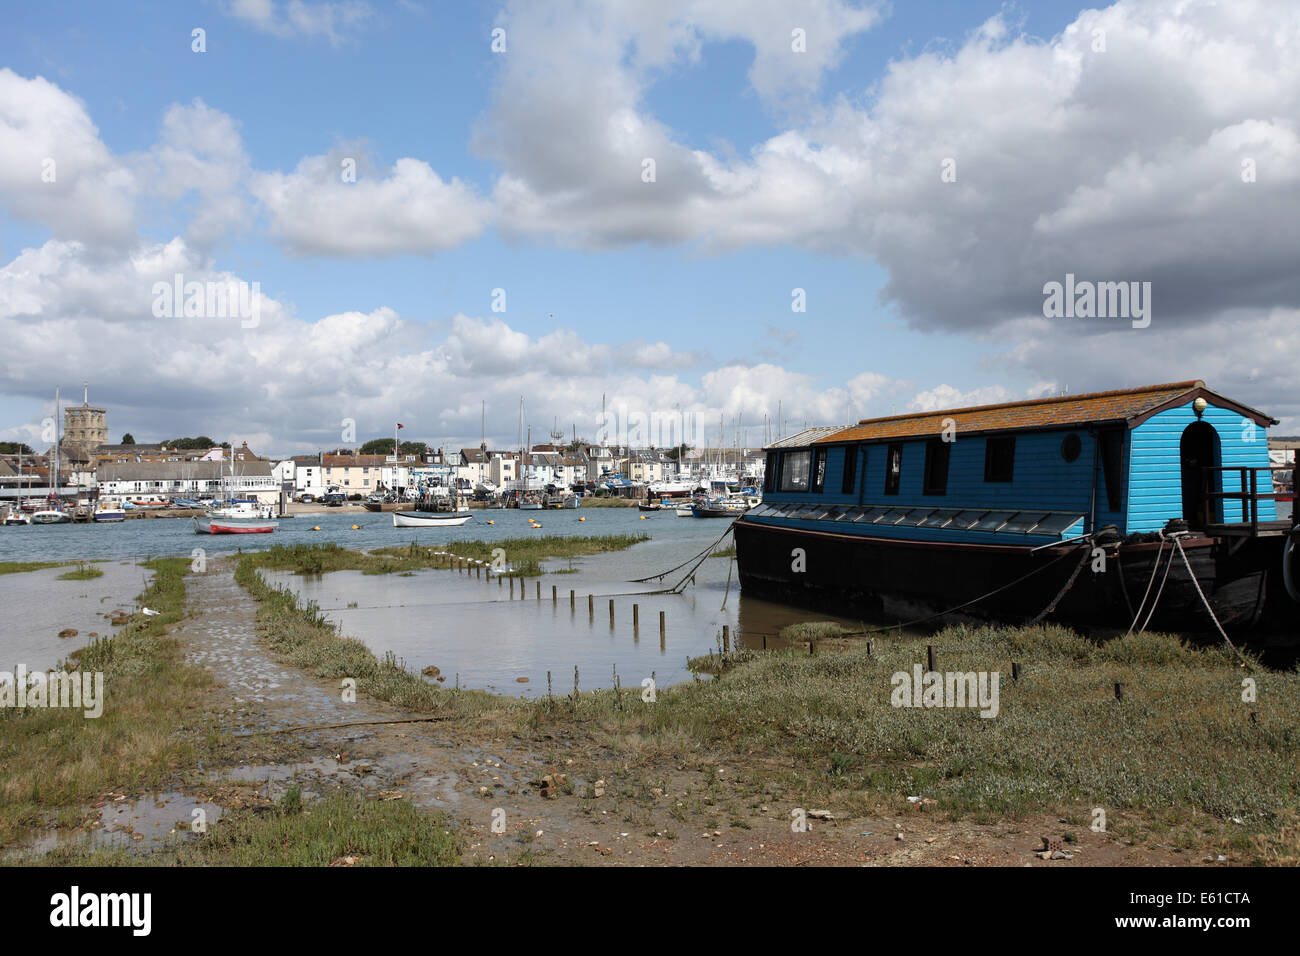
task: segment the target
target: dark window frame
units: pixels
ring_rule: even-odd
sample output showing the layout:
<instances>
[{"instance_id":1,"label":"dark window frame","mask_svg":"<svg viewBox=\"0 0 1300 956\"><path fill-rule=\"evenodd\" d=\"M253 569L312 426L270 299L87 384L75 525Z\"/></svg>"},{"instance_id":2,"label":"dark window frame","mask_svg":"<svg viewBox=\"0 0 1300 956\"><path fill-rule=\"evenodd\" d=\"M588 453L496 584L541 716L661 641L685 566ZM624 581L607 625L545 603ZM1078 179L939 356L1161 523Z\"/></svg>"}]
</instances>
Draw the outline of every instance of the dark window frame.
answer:
<instances>
[{"instance_id":1,"label":"dark window frame","mask_svg":"<svg viewBox=\"0 0 1300 956\"><path fill-rule=\"evenodd\" d=\"M903 453L903 442L894 442L887 445L885 460L885 480L883 493L887 495L896 495L900 494L901 478L901 469Z\"/></svg>"},{"instance_id":2,"label":"dark window frame","mask_svg":"<svg viewBox=\"0 0 1300 956\"><path fill-rule=\"evenodd\" d=\"M763 490L767 493L773 492L776 487L779 471L779 452L773 450L767 452L766 458Z\"/></svg>"},{"instance_id":3,"label":"dark window frame","mask_svg":"<svg viewBox=\"0 0 1300 956\"><path fill-rule=\"evenodd\" d=\"M841 484L841 494L848 495L853 493L856 485L857 461L859 455L857 446L844 446L844 459L842 467Z\"/></svg>"},{"instance_id":4,"label":"dark window frame","mask_svg":"<svg viewBox=\"0 0 1300 956\"><path fill-rule=\"evenodd\" d=\"M923 490L923 495L945 495L949 471L951 444L941 439L929 439L926 444Z\"/></svg>"},{"instance_id":5,"label":"dark window frame","mask_svg":"<svg viewBox=\"0 0 1300 956\"><path fill-rule=\"evenodd\" d=\"M1008 436L993 436L986 438L984 479L985 483L1011 483L1014 479L1014 470L1016 439L1014 435Z\"/></svg>"},{"instance_id":6,"label":"dark window frame","mask_svg":"<svg viewBox=\"0 0 1300 956\"><path fill-rule=\"evenodd\" d=\"M809 493L821 494L824 490L828 451L825 447L815 449L811 463L809 483Z\"/></svg>"}]
</instances>

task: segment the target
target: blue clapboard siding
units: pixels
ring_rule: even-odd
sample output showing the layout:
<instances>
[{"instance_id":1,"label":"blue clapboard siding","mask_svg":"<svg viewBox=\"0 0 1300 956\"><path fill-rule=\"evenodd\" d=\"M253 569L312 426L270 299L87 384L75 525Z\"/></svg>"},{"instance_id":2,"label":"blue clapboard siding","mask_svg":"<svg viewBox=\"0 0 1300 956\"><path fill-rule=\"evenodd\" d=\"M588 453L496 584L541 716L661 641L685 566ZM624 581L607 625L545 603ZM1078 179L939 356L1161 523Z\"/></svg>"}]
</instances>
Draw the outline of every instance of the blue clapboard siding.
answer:
<instances>
[{"instance_id":1,"label":"blue clapboard siding","mask_svg":"<svg viewBox=\"0 0 1300 956\"><path fill-rule=\"evenodd\" d=\"M1129 505L1127 532L1146 532L1158 530L1171 518L1183 517L1180 457L1180 443L1184 430L1198 419L1189 403L1153 416L1130 433ZM1266 467L1269 463L1266 431L1235 411L1211 405L1204 411L1203 420L1214 427L1219 439L1222 466ZM1241 501L1230 500L1219 504L1218 519L1233 522L1241 520ZM1260 520L1275 520L1276 510L1273 500L1261 500L1257 514ZM1240 491L1240 481L1237 473L1228 473L1216 490ZM1257 474L1258 492L1272 492L1271 484L1264 472Z\"/></svg>"},{"instance_id":2,"label":"blue clapboard siding","mask_svg":"<svg viewBox=\"0 0 1300 956\"><path fill-rule=\"evenodd\" d=\"M946 494L923 495L925 440L904 441L900 487L898 495L884 494L887 442L853 446L828 446L825 486L820 494L773 491L764 500L875 505L894 507L930 507L1004 509L1016 511L1070 511L1089 516L1092 500L1093 439L1085 428L1017 433L1012 482L984 482L985 436L958 437L951 445ZM1123 508L1113 513L1108 507L1100 460L1097 464L1097 525L1116 524L1123 528ZM865 469L859 463L853 494L841 493L845 449L857 456L866 447ZM1067 462L1061 455L1062 440L1072 432L1079 436L1083 448L1075 462Z\"/></svg>"}]
</instances>

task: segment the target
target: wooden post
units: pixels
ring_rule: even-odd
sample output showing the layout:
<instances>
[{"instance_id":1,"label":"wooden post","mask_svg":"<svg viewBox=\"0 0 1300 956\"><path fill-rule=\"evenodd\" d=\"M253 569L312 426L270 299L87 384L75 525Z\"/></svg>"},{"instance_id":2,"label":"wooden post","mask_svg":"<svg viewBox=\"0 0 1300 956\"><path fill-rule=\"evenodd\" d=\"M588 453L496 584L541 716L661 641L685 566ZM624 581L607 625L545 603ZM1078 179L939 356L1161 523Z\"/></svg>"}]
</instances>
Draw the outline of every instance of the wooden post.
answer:
<instances>
[{"instance_id":1,"label":"wooden post","mask_svg":"<svg viewBox=\"0 0 1300 956\"><path fill-rule=\"evenodd\" d=\"M570 597L571 613L576 609L576 600L575 591L571 589L570 592Z\"/></svg>"},{"instance_id":2,"label":"wooden post","mask_svg":"<svg viewBox=\"0 0 1300 956\"><path fill-rule=\"evenodd\" d=\"M866 652L869 656L873 654L872 642L867 640L866 645Z\"/></svg>"},{"instance_id":3,"label":"wooden post","mask_svg":"<svg viewBox=\"0 0 1300 956\"><path fill-rule=\"evenodd\" d=\"M935 650L934 645L927 645L927 668L929 672L936 672Z\"/></svg>"},{"instance_id":4,"label":"wooden post","mask_svg":"<svg viewBox=\"0 0 1300 956\"><path fill-rule=\"evenodd\" d=\"M765 632L762 636L762 645L764 650L768 649L767 648L767 636Z\"/></svg>"},{"instance_id":5,"label":"wooden post","mask_svg":"<svg viewBox=\"0 0 1300 956\"><path fill-rule=\"evenodd\" d=\"M730 650L730 639L729 626L724 624L722 628L723 646L724 653L728 653Z\"/></svg>"},{"instance_id":6,"label":"wooden post","mask_svg":"<svg viewBox=\"0 0 1300 956\"><path fill-rule=\"evenodd\" d=\"M633 622L634 628L639 627L639 605L635 603L633 605Z\"/></svg>"},{"instance_id":7,"label":"wooden post","mask_svg":"<svg viewBox=\"0 0 1300 956\"><path fill-rule=\"evenodd\" d=\"M615 614L614 601L611 597L609 601L609 620L611 629L615 627Z\"/></svg>"},{"instance_id":8,"label":"wooden post","mask_svg":"<svg viewBox=\"0 0 1300 956\"><path fill-rule=\"evenodd\" d=\"M553 605L557 604L558 598L558 590L556 585L552 585L552 595Z\"/></svg>"},{"instance_id":9,"label":"wooden post","mask_svg":"<svg viewBox=\"0 0 1300 956\"><path fill-rule=\"evenodd\" d=\"M1016 661L1011 663L1013 681L1018 681L1020 674L1020 664Z\"/></svg>"},{"instance_id":10,"label":"wooden post","mask_svg":"<svg viewBox=\"0 0 1300 956\"><path fill-rule=\"evenodd\" d=\"M1124 693L1124 685L1117 681L1114 686L1115 699L1122 701Z\"/></svg>"},{"instance_id":11,"label":"wooden post","mask_svg":"<svg viewBox=\"0 0 1300 956\"><path fill-rule=\"evenodd\" d=\"M661 645L666 633L665 611L661 610L659 613L659 628L661 641Z\"/></svg>"},{"instance_id":12,"label":"wooden post","mask_svg":"<svg viewBox=\"0 0 1300 956\"><path fill-rule=\"evenodd\" d=\"M588 596L588 601L589 619L594 620L594 595L590 594Z\"/></svg>"},{"instance_id":13,"label":"wooden post","mask_svg":"<svg viewBox=\"0 0 1300 956\"><path fill-rule=\"evenodd\" d=\"M541 600L541 589L540 581L536 581L536 600L539 601Z\"/></svg>"},{"instance_id":14,"label":"wooden post","mask_svg":"<svg viewBox=\"0 0 1300 956\"><path fill-rule=\"evenodd\" d=\"M513 582L514 580L513 575L510 579L510 583L509 594L511 600L514 596L514 586Z\"/></svg>"}]
</instances>

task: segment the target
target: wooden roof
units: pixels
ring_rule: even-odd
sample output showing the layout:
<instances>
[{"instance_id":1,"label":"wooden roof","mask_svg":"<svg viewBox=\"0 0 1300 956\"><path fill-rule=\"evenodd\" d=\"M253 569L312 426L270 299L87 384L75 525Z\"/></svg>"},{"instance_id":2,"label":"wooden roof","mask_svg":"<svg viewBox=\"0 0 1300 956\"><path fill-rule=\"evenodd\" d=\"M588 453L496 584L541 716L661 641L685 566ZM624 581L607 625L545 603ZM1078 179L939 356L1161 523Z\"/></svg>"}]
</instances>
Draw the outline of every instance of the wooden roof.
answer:
<instances>
[{"instance_id":1,"label":"wooden roof","mask_svg":"<svg viewBox=\"0 0 1300 956\"><path fill-rule=\"evenodd\" d=\"M857 424L814 439L812 443L822 444L929 437L940 435L947 419L952 419L959 434L969 434L1121 423L1134 428L1156 413L1204 397L1213 405L1232 409L1264 427L1278 423L1275 419L1209 390L1203 381L1192 380L1183 382L936 411L863 420Z\"/></svg>"}]
</instances>

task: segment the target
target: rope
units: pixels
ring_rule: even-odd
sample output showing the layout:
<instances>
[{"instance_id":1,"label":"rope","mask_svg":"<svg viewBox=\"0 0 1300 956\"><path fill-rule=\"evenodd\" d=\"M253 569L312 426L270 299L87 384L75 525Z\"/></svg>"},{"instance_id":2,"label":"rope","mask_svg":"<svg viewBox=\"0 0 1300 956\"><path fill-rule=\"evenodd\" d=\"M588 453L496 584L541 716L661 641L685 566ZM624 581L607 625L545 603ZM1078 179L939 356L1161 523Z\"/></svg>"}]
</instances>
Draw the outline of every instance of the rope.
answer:
<instances>
[{"instance_id":1,"label":"rope","mask_svg":"<svg viewBox=\"0 0 1300 956\"><path fill-rule=\"evenodd\" d=\"M1181 557L1196 591L1215 626L1226 643L1237 653L1237 650L1220 624L1201 588L1178 537L1174 537L1173 541L1176 549ZM1172 553L1170 562L1172 565Z\"/></svg>"},{"instance_id":2,"label":"rope","mask_svg":"<svg viewBox=\"0 0 1300 956\"><path fill-rule=\"evenodd\" d=\"M732 530L730 523L724 533L708 546L705 551L691 557L675 567L653 574L641 579L633 579L628 583L646 583L652 580L661 580L667 575L691 563L701 556L708 556L716 547Z\"/></svg>"},{"instance_id":3,"label":"rope","mask_svg":"<svg viewBox=\"0 0 1300 956\"><path fill-rule=\"evenodd\" d=\"M725 610L729 594L730 585L732 576L732 569L733 559L728 559L728 575L726 589L724 592L724 598L720 610Z\"/></svg>"},{"instance_id":4,"label":"rope","mask_svg":"<svg viewBox=\"0 0 1300 956\"><path fill-rule=\"evenodd\" d=\"M1033 570L1010 582L969 601L963 603L943 611L910 621L864 630L860 633L867 634L883 632L905 627L909 627L942 617L968 607L1009 588L1051 567L1068 556L1072 552L1066 551L1047 564Z\"/></svg>"},{"instance_id":5,"label":"rope","mask_svg":"<svg viewBox=\"0 0 1300 956\"><path fill-rule=\"evenodd\" d=\"M1039 623L1049 614L1053 612L1060 601L1072 587L1082 569L1091 555L1091 549L1086 549L1083 554L1079 563L1063 587L1047 607L1027 624L1034 625Z\"/></svg>"},{"instance_id":6,"label":"rope","mask_svg":"<svg viewBox=\"0 0 1300 956\"><path fill-rule=\"evenodd\" d=\"M1146 607L1147 600L1150 595L1152 586L1159 569L1160 560L1163 555L1165 541L1162 532L1160 545L1148 584L1133 620L1126 632L1125 637L1132 633Z\"/></svg>"},{"instance_id":7,"label":"rope","mask_svg":"<svg viewBox=\"0 0 1300 956\"><path fill-rule=\"evenodd\" d=\"M1151 621L1157 608L1163 592L1174 558L1174 550L1171 548L1164 575L1161 580L1160 588L1158 588L1150 609L1139 630L1139 633L1143 633Z\"/></svg>"}]
</instances>

